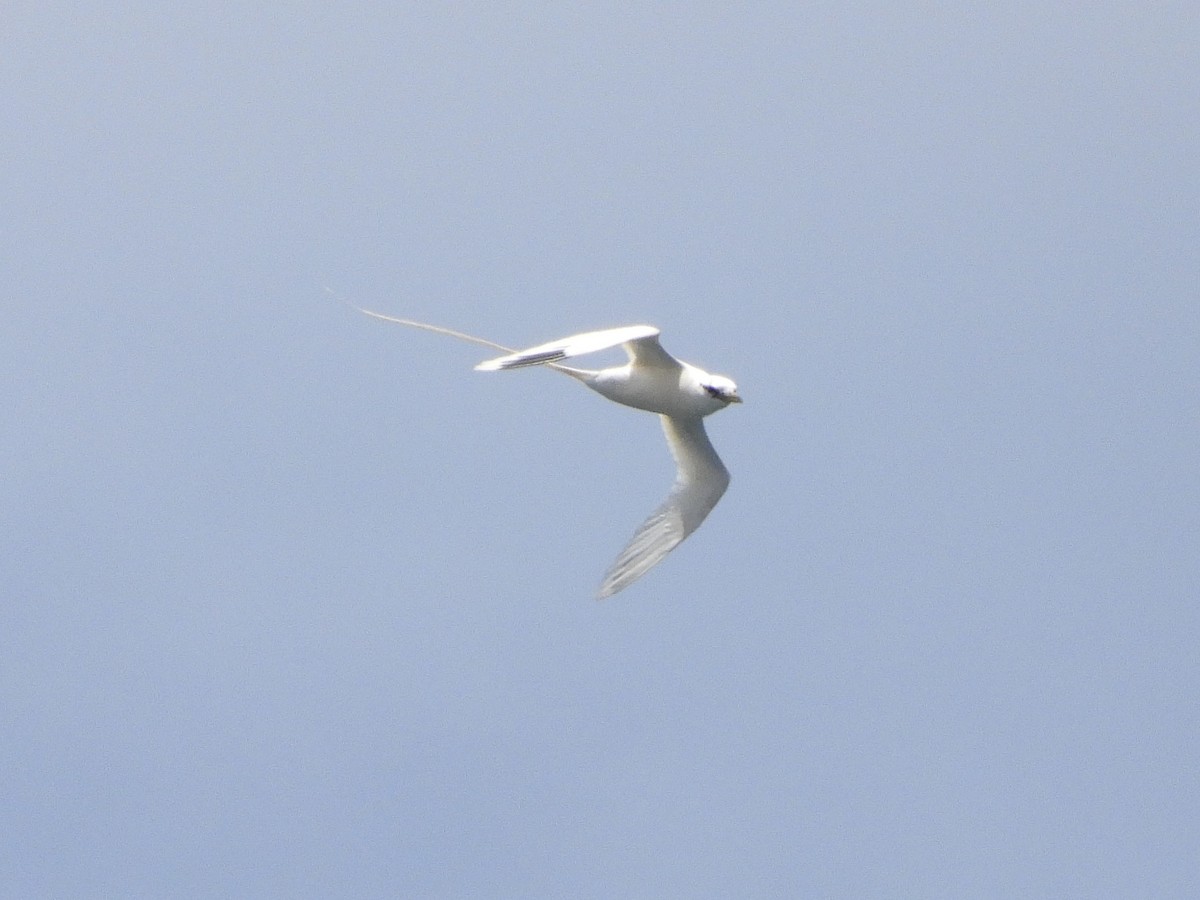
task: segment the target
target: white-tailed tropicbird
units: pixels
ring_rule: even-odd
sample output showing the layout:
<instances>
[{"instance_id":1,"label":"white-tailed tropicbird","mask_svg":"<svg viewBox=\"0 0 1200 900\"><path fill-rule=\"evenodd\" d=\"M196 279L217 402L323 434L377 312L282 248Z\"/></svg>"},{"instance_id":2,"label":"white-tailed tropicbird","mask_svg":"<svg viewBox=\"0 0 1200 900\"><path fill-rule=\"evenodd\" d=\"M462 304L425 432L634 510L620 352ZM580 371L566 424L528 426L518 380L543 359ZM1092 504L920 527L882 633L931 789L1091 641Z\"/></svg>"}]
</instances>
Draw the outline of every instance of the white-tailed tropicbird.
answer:
<instances>
[{"instance_id":1,"label":"white-tailed tropicbird","mask_svg":"<svg viewBox=\"0 0 1200 900\"><path fill-rule=\"evenodd\" d=\"M615 402L659 414L668 445L677 467L676 481L666 499L637 530L604 577L597 594L600 600L629 586L658 563L700 525L727 489L730 476L705 433L702 418L741 400L734 382L675 359L659 345L659 329L645 324L579 334L520 351L450 329L373 312L347 303L353 308L373 318L443 334L503 351L506 355L479 363L475 368L484 372L542 365L568 375ZM561 365L559 361L617 346L622 344L629 357L628 364L597 370L586 370Z\"/></svg>"}]
</instances>

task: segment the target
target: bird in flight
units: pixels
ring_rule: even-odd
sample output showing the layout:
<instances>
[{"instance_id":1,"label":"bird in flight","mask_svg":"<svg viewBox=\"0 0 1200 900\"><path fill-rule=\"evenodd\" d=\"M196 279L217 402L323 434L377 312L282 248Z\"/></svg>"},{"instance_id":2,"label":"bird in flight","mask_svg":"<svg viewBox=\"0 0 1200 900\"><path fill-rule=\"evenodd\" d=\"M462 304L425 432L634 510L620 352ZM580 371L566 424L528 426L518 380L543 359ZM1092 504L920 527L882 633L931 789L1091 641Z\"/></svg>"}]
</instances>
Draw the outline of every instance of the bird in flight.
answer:
<instances>
[{"instance_id":1,"label":"bird in flight","mask_svg":"<svg viewBox=\"0 0 1200 900\"><path fill-rule=\"evenodd\" d=\"M479 363L475 369L488 372L541 365L570 376L598 393L617 403L658 414L678 473L667 498L637 530L604 577L596 598L604 599L629 586L657 564L701 524L725 492L731 478L706 434L702 418L741 400L734 381L675 359L660 346L658 327L636 325L574 335L519 351L450 329L370 311L343 301L365 315L387 322L427 330L503 351L505 355ZM611 348L622 344L629 358L628 364L597 370L575 368L561 364L563 360Z\"/></svg>"}]
</instances>

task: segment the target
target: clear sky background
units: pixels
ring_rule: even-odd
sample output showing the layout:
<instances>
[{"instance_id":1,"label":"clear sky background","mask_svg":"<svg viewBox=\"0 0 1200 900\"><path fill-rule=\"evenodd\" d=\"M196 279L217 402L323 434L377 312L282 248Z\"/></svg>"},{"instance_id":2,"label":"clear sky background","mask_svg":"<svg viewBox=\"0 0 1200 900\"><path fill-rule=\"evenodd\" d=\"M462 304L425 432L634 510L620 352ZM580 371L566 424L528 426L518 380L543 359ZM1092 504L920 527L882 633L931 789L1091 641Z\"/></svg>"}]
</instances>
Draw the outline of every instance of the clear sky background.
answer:
<instances>
[{"instance_id":1,"label":"clear sky background","mask_svg":"<svg viewBox=\"0 0 1200 900\"><path fill-rule=\"evenodd\" d=\"M1190 4L521 4L174 4L8 3L0 14L2 277L0 500L0 895L7 897L1196 897L1200 882L1200 27ZM525 346L586 329L650 322L673 354L736 379L747 402L707 420L734 483L705 525L642 582L603 604L590 599L604 570L674 477L657 422L547 372L473 373L481 348L366 319L330 298L325 285L366 306Z\"/></svg>"}]
</instances>

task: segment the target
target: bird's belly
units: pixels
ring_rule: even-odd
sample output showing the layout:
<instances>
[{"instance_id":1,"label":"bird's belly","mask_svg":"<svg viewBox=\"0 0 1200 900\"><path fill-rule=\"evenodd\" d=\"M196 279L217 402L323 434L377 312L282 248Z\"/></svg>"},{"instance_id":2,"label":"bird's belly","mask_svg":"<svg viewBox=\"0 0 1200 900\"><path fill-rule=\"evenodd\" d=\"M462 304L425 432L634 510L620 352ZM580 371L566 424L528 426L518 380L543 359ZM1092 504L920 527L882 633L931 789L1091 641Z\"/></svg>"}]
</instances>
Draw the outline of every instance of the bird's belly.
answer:
<instances>
[{"instance_id":1,"label":"bird's belly","mask_svg":"<svg viewBox=\"0 0 1200 900\"><path fill-rule=\"evenodd\" d=\"M633 377L622 375L597 378L588 385L609 399L624 405L658 414L676 417L692 417L705 415L712 410L699 398L685 391L682 387L678 373L665 372L661 374L655 372Z\"/></svg>"}]
</instances>

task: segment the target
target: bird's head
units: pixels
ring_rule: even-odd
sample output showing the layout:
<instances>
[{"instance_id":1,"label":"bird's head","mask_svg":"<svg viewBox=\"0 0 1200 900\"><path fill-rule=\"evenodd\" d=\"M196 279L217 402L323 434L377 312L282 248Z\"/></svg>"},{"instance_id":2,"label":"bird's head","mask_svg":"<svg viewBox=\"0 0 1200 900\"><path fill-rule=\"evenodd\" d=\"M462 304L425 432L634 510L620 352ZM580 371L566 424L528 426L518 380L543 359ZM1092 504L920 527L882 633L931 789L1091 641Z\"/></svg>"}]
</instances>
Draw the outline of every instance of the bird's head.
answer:
<instances>
[{"instance_id":1,"label":"bird's head","mask_svg":"<svg viewBox=\"0 0 1200 900\"><path fill-rule=\"evenodd\" d=\"M731 379L718 375L708 375L702 383L702 387L708 396L727 405L731 403L741 403L743 399L739 396L736 384Z\"/></svg>"}]
</instances>

